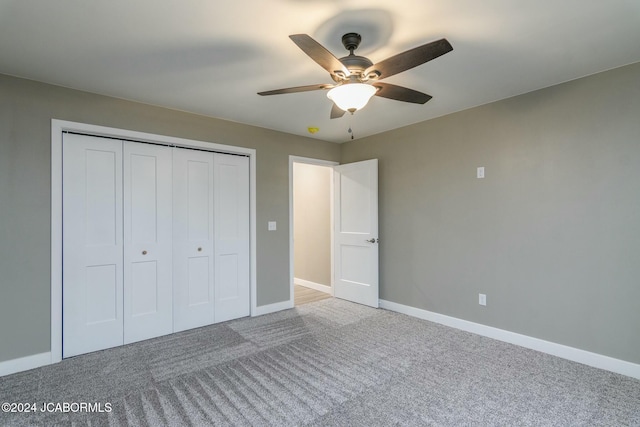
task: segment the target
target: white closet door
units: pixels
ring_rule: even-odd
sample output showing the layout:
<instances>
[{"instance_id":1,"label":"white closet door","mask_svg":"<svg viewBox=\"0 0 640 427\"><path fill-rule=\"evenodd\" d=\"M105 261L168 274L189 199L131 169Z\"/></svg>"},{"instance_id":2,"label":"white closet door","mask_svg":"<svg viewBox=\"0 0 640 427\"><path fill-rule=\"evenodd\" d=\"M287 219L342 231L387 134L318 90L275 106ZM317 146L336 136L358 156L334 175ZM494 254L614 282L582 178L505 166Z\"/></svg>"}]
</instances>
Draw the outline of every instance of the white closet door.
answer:
<instances>
[{"instance_id":1,"label":"white closet door","mask_svg":"<svg viewBox=\"0 0 640 427\"><path fill-rule=\"evenodd\" d=\"M215 321L220 322L250 315L249 246L249 161L248 157L230 155L215 153L214 158L214 171L215 247Z\"/></svg>"},{"instance_id":2,"label":"white closet door","mask_svg":"<svg viewBox=\"0 0 640 427\"><path fill-rule=\"evenodd\" d=\"M63 358L123 344L123 315L122 296L123 284L122 181L122 141L80 135L64 134L63 139L63 306Z\"/></svg>"},{"instance_id":3,"label":"white closet door","mask_svg":"<svg viewBox=\"0 0 640 427\"><path fill-rule=\"evenodd\" d=\"M214 323L214 253L213 236L214 232L213 191L213 153L177 148L173 150L173 186L174 190L173 211L173 261L174 328L175 332L206 325Z\"/></svg>"},{"instance_id":4,"label":"white closet door","mask_svg":"<svg viewBox=\"0 0 640 427\"><path fill-rule=\"evenodd\" d=\"M172 148L154 145L130 142L124 142L124 340L125 344L171 333L173 330L172 281Z\"/></svg>"}]
</instances>

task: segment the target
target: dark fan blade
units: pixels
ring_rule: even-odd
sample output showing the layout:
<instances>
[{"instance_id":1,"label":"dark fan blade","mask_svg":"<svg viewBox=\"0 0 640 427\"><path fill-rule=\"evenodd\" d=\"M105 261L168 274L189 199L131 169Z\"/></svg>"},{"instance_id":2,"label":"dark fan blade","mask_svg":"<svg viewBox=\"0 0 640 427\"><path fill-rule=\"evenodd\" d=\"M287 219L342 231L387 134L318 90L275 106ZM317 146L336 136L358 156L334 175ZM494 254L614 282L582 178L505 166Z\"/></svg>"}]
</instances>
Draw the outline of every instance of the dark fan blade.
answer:
<instances>
[{"instance_id":1,"label":"dark fan blade","mask_svg":"<svg viewBox=\"0 0 640 427\"><path fill-rule=\"evenodd\" d=\"M332 107L330 115L330 119L333 119L342 117L345 113L345 111L341 109L334 103L332 103Z\"/></svg>"},{"instance_id":2,"label":"dark fan blade","mask_svg":"<svg viewBox=\"0 0 640 427\"><path fill-rule=\"evenodd\" d=\"M445 39L441 39L409 50L386 59L367 68L363 75L367 76L373 72L379 73L379 79L383 79L425 63L451 51L453 49L449 42Z\"/></svg>"},{"instance_id":3,"label":"dark fan blade","mask_svg":"<svg viewBox=\"0 0 640 427\"><path fill-rule=\"evenodd\" d=\"M347 68L330 52L320 44L308 35L304 34L297 34L289 36L294 43L316 62L332 75L341 72L346 77L350 74Z\"/></svg>"},{"instance_id":4,"label":"dark fan blade","mask_svg":"<svg viewBox=\"0 0 640 427\"><path fill-rule=\"evenodd\" d=\"M315 84L317 85L312 85L293 87L261 92L257 94L264 96L269 95L284 94L302 92L318 90L324 90L333 88L336 85L328 84Z\"/></svg>"},{"instance_id":5,"label":"dark fan blade","mask_svg":"<svg viewBox=\"0 0 640 427\"><path fill-rule=\"evenodd\" d=\"M371 84L378 89L375 95L378 96L400 101L420 104L424 104L432 98L430 95L404 87L381 82L375 82Z\"/></svg>"}]
</instances>

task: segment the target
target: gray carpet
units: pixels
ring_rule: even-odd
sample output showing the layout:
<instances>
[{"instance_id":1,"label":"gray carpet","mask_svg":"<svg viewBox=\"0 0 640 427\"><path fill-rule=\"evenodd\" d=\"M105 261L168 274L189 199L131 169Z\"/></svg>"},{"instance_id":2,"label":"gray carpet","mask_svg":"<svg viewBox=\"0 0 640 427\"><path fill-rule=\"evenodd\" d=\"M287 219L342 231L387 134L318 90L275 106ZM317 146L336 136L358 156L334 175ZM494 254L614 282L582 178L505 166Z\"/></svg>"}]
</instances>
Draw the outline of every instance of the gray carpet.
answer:
<instances>
[{"instance_id":1,"label":"gray carpet","mask_svg":"<svg viewBox=\"0 0 640 427\"><path fill-rule=\"evenodd\" d=\"M0 425L113 425L158 426L162 425L347 426L433 425L438 426L476 425L481 426L640 426L640 381L388 311L377 310L335 299L328 299L289 310L255 318L247 318L65 360L61 363L0 378L0 402L70 402L109 403L113 411L100 413L46 413L24 414L0 413Z\"/></svg>"}]
</instances>

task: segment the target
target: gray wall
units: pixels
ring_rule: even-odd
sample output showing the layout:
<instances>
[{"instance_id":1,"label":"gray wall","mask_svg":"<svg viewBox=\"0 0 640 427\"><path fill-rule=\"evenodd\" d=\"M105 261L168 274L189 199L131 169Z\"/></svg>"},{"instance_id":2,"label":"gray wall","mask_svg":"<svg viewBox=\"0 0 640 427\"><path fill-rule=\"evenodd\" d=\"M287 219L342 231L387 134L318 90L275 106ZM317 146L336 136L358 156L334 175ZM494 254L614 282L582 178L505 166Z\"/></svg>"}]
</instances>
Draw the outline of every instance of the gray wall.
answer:
<instances>
[{"instance_id":1,"label":"gray wall","mask_svg":"<svg viewBox=\"0 0 640 427\"><path fill-rule=\"evenodd\" d=\"M288 203L288 156L293 155L337 161L339 157L339 145L215 119L131 102L0 75L0 361L46 352L50 350L50 230L51 118L253 148L257 150L257 295L259 306L289 300ZM278 221L278 232L267 232L268 220Z\"/></svg>"},{"instance_id":2,"label":"gray wall","mask_svg":"<svg viewBox=\"0 0 640 427\"><path fill-rule=\"evenodd\" d=\"M640 63L339 146L253 127L13 78L0 75L0 362L50 350L50 122L52 118L257 148L258 306L289 300L288 271L288 201L288 154L347 162L372 158L380 158L380 239L381 298L556 342L640 364L640 262ZM475 179L477 166L486 166L486 179ZM487 293L488 306L477 305L478 292ZM276 233L265 230L269 219L280 223Z\"/></svg>"},{"instance_id":3,"label":"gray wall","mask_svg":"<svg viewBox=\"0 0 640 427\"><path fill-rule=\"evenodd\" d=\"M330 167L301 163L294 163L293 167L294 179L293 191L294 243L294 277L331 287L331 239L330 186L333 173Z\"/></svg>"},{"instance_id":4,"label":"gray wall","mask_svg":"<svg viewBox=\"0 0 640 427\"><path fill-rule=\"evenodd\" d=\"M380 178L380 292L383 299L634 362L640 361L640 63L352 142L342 145L342 163L378 157ZM487 307L478 306L478 293L487 293ZM475 179L478 166L486 167L486 179Z\"/></svg>"}]
</instances>

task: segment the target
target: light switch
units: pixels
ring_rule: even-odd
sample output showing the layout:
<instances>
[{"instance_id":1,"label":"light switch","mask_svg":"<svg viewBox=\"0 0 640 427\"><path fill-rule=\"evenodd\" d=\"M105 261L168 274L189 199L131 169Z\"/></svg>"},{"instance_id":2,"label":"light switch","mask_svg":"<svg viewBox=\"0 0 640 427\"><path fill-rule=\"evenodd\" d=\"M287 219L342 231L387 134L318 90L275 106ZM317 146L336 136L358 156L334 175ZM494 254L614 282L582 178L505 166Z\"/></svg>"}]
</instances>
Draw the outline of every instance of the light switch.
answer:
<instances>
[{"instance_id":1,"label":"light switch","mask_svg":"<svg viewBox=\"0 0 640 427\"><path fill-rule=\"evenodd\" d=\"M277 229L276 225L276 221L269 221L268 224L268 231L275 231Z\"/></svg>"},{"instance_id":2,"label":"light switch","mask_svg":"<svg viewBox=\"0 0 640 427\"><path fill-rule=\"evenodd\" d=\"M480 179L485 177L485 168L483 167L478 167L477 170L477 178L479 178Z\"/></svg>"}]
</instances>

